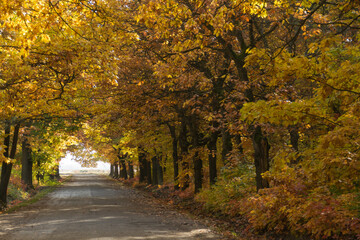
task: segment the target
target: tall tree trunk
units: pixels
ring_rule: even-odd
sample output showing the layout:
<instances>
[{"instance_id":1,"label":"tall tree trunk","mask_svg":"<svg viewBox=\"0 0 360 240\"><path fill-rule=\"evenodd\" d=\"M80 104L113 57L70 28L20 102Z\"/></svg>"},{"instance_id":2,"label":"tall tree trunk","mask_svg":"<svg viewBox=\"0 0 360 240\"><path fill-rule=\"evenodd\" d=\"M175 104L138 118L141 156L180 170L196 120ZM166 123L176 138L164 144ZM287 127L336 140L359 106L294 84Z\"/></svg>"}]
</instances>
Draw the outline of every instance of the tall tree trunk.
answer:
<instances>
[{"instance_id":1,"label":"tall tree trunk","mask_svg":"<svg viewBox=\"0 0 360 240\"><path fill-rule=\"evenodd\" d=\"M120 173L120 177L126 180L128 178L127 174L126 163L124 158L120 160L121 168Z\"/></svg>"},{"instance_id":2,"label":"tall tree trunk","mask_svg":"<svg viewBox=\"0 0 360 240\"><path fill-rule=\"evenodd\" d=\"M181 122L181 127L179 135L179 142L181 153L179 160L180 160L182 166L183 176L180 182L181 182L181 189L184 190L188 188L190 183L189 168L189 164L185 157L188 153L189 144L187 138L187 129L185 116L183 116Z\"/></svg>"},{"instance_id":3,"label":"tall tree trunk","mask_svg":"<svg viewBox=\"0 0 360 240\"><path fill-rule=\"evenodd\" d=\"M195 193L198 193L202 187L202 182L203 174L202 172L203 164L199 154L200 140L200 135L197 121L196 116L193 116L189 121L188 123L192 139L192 147L194 150L193 162L194 166L194 177L195 189Z\"/></svg>"},{"instance_id":4,"label":"tall tree trunk","mask_svg":"<svg viewBox=\"0 0 360 240\"><path fill-rule=\"evenodd\" d=\"M230 152L231 152L233 148L231 138L231 136L228 130L224 128L222 130L222 149L221 153L222 159L223 164L226 165L228 162L228 156Z\"/></svg>"},{"instance_id":5,"label":"tall tree trunk","mask_svg":"<svg viewBox=\"0 0 360 240\"><path fill-rule=\"evenodd\" d=\"M155 187L156 186L159 184L158 181L158 166L159 164L157 155L156 157L155 155L152 159L152 183Z\"/></svg>"},{"instance_id":6,"label":"tall tree trunk","mask_svg":"<svg viewBox=\"0 0 360 240\"><path fill-rule=\"evenodd\" d=\"M6 207L7 203L7 191L12 169L12 163L8 163L4 162L2 164L2 168L0 186L0 207L2 208ZM13 139L10 153L9 155L10 141L10 132L11 126L9 122L7 122L5 126L5 134L6 136L4 140L5 150L4 156L14 160L16 152L16 151L19 132L20 126L20 124L16 124L14 130Z\"/></svg>"},{"instance_id":7,"label":"tall tree trunk","mask_svg":"<svg viewBox=\"0 0 360 240\"><path fill-rule=\"evenodd\" d=\"M152 180L151 175L152 175L151 162L146 159L145 158L146 166L146 174L147 184L150 185L152 184Z\"/></svg>"},{"instance_id":8,"label":"tall tree trunk","mask_svg":"<svg viewBox=\"0 0 360 240\"><path fill-rule=\"evenodd\" d=\"M112 178L118 179L119 177L119 170L118 161L115 161L114 166L114 177Z\"/></svg>"},{"instance_id":9,"label":"tall tree trunk","mask_svg":"<svg viewBox=\"0 0 360 240\"><path fill-rule=\"evenodd\" d=\"M113 178L114 174L114 167L113 163L110 163L110 172L109 176Z\"/></svg>"},{"instance_id":10,"label":"tall tree trunk","mask_svg":"<svg viewBox=\"0 0 360 240\"><path fill-rule=\"evenodd\" d=\"M123 157L122 156L120 153L120 149L119 148L119 152L117 156L118 158L118 162L119 174L119 178L124 178L123 174L124 174L122 162ZM126 169L125 167L125 171L126 173Z\"/></svg>"},{"instance_id":11,"label":"tall tree trunk","mask_svg":"<svg viewBox=\"0 0 360 240\"><path fill-rule=\"evenodd\" d=\"M269 169L270 162L269 161L269 152L270 146L267 139L263 134L260 126L256 126L253 134L252 139L254 150L254 157L256 172L256 182L257 190L270 187L269 186L269 184L267 180L262 177L262 174L268 171Z\"/></svg>"},{"instance_id":12,"label":"tall tree trunk","mask_svg":"<svg viewBox=\"0 0 360 240\"><path fill-rule=\"evenodd\" d=\"M22 144L22 153L21 160L22 164L21 179L23 183L25 186L25 190L27 191L34 188L33 187L32 174L33 170L32 151L29 143L27 137L29 136L26 134L24 134ZM53 178L55 178L54 174L52 174Z\"/></svg>"},{"instance_id":13,"label":"tall tree trunk","mask_svg":"<svg viewBox=\"0 0 360 240\"><path fill-rule=\"evenodd\" d=\"M139 166L140 173L139 180L140 184L141 183L146 181L147 170L146 172L147 167L145 154L141 151L143 150L139 150L138 156Z\"/></svg>"},{"instance_id":14,"label":"tall tree trunk","mask_svg":"<svg viewBox=\"0 0 360 240\"><path fill-rule=\"evenodd\" d=\"M198 193L202 187L202 181L203 175L202 171L203 165L201 158L200 158L198 150L197 149L194 155L194 177L195 189L195 193Z\"/></svg>"},{"instance_id":15,"label":"tall tree trunk","mask_svg":"<svg viewBox=\"0 0 360 240\"><path fill-rule=\"evenodd\" d=\"M158 160L157 168L158 166L158 171L157 169L158 175L158 185L163 185L163 179L164 169L161 165L159 161Z\"/></svg>"},{"instance_id":16,"label":"tall tree trunk","mask_svg":"<svg viewBox=\"0 0 360 240\"><path fill-rule=\"evenodd\" d=\"M135 178L134 177L134 169L133 165L131 161L128 161L128 169L129 179Z\"/></svg>"},{"instance_id":17,"label":"tall tree trunk","mask_svg":"<svg viewBox=\"0 0 360 240\"><path fill-rule=\"evenodd\" d=\"M297 152L299 152L299 140L300 136L298 132L298 128L295 126L291 126L289 130L290 136L290 141L293 149ZM298 164L301 159L301 158L299 155L297 158L292 160L290 163L290 164L294 165Z\"/></svg>"},{"instance_id":18,"label":"tall tree trunk","mask_svg":"<svg viewBox=\"0 0 360 240\"><path fill-rule=\"evenodd\" d=\"M211 185L215 184L217 176L217 142L219 134L217 130L215 130L215 131L211 133L209 141L207 145L209 152L208 156L209 164L209 175L210 185ZM217 125L219 124L214 123L213 125Z\"/></svg>"},{"instance_id":19,"label":"tall tree trunk","mask_svg":"<svg viewBox=\"0 0 360 240\"><path fill-rule=\"evenodd\" d=\"M168 125L172 139L172 152L173 160L174 178L174 187L175 189L179 189L178 176L179 178L179 166L178 161L179 163L178 150L178 140L176 134L176 127L169 124Z\"/></svg>"},{"instance_id":20,"label":"tall tree trunk","mask_svg":"<svg viewBox=\"0 0 360 240\"><path fill-rule=\"evenodd\" d=\"M59 180L61 179L59 167L59 165L58 163L55 167L55 177L58 181Z\"/></svg>"},{"instance_id":21,"label":"tall tree trunk","mask_svg":"<svg viewBox=\"0 0 360 240\"><path fill-rule=\"evenodd\" d=\"M300 137L298 131L296 127L291 127L289 133L290 131L290 140L292 147L295 151L298 151L298 147L299 137Z\"/></svg>"}]
</instances>

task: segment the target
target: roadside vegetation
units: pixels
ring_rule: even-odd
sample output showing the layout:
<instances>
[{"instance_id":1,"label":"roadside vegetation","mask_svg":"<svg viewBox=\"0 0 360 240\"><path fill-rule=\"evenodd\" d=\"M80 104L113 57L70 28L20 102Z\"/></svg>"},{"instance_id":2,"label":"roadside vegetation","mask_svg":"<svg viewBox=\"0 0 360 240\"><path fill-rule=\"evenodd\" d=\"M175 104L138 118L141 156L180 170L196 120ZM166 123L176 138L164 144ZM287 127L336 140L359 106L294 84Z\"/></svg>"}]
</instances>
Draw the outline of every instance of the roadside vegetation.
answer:
<instances>
[{"instance_id":1,"label":"roadside vegetation","mask_svg":"<svg viewBox=\"0 0 360 240\"><path fill-rule=\"evenodd\" d=\"M57 188L57 187L62 185L70 176L66 176L62 178L50 179L49 175L40 182L35 181L34 186L31 190L26 190L26 186L21 182L21 176L20 178L21 171L15 167L12 175L10 179L8 193L8 203L7 208L3 209L3 210L0 214L4 212L9 213L17 210L22 207L32 204L38 201Z\"/></svg>"}]
</instances>

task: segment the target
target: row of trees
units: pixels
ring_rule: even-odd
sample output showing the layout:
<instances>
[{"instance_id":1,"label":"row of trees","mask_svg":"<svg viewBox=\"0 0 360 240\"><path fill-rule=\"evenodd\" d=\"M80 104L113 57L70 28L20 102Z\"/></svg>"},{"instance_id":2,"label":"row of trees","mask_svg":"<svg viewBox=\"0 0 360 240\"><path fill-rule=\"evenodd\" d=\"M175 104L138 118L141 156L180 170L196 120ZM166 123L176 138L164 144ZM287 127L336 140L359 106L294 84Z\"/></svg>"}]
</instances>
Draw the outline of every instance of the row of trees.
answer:
<instances>
[{"instance_id":1,"label":"row of trees","mask_svg":"<svg viewBox=\"0 0 360 240\"><path fill-rule=\"evenodd\" d=\"M7 124L11 120L13 124L63 118L71 127L75 119L82 128L76 134L85 144L112 161L112 175L132 178L135 171L141 182L157 185L172 183L176 189L192 189L211 208L247 215L255 228L325 236L353 234L358 231L359 183L359 48L359 22L360 14L358 1L306 0L247 1L227 0L155 0L133 1L108 0L96 1L55 1L33 2L24 0L1 6L4 17L0 17L1 41L0 93L3 100L0 114L5 131L5 146L9 146ZM5 159L11 158L10 147L5 147ZM219 202L227 202L229 210L221 209ZM218 196L218 200L209 201L211 194ZM4 159L2 171L7 169Z\"/></svg>"}]
</instances>

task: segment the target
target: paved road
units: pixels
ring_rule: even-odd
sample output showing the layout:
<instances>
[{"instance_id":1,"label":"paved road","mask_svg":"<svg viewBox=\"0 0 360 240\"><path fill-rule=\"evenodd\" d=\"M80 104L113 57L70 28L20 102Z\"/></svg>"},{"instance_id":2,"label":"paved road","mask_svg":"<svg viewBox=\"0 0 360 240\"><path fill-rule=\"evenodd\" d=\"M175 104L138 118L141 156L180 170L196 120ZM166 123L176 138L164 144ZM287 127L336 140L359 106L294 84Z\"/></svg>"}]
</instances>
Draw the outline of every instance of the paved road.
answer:
<instances>
[{"instance_id":1,"label":"paved road","mask_svg":"<svg viewBox=\"0 0 360 240\"><path fill-rule=\"evenodd\" d=\"M221 239L204 226L175 211L169 210L152 202L146 195L136 190L127 188L101 175L89 174L79 174L73 176L71 180L63 186L40 201L17 212L9 214L0 215L0 239L13 240L55 240L59 239L68 240L106 240L119 239L124 240L147 239Z\"/></svg>"}]
</instances>

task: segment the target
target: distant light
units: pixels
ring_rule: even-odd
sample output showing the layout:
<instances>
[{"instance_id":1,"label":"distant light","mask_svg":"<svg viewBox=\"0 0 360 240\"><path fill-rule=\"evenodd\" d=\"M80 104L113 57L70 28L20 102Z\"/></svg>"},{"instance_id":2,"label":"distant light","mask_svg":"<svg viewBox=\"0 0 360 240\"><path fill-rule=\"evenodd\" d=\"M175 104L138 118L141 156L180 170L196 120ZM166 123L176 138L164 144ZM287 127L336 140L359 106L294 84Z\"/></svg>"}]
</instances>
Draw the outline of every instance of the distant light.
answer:
<instances>
[{"instance_id":1,"label":"distant light","mask_svg":"<svg viewBox=\"0 0 360 240\"><path fill-rule=\"evenodd\" d=\"M75 158L71 153L67 153L65 157L61 159L60 163L59 164L59 169L60 173L63 172L67 172L83 170L104 171L109 171L110 167L110 164L101 161L97 162L97 167L93 168L90 168L82 167L80 163L77 162L73 159Z\"/></svg>"}]
</instances>

